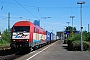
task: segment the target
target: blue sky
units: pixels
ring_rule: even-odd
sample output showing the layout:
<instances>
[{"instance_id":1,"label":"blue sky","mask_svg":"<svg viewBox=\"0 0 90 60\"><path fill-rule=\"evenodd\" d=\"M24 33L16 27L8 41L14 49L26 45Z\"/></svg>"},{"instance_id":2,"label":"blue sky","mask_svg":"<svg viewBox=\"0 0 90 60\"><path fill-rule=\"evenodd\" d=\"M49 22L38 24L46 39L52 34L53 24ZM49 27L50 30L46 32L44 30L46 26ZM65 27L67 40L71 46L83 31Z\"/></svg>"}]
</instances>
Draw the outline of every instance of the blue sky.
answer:
<instances>
[{"instance_id":1,"label":"blue sky","mask_svg":"<svg viewBox=\"0 0 90 60\"><path fill-rule=\"evenodd\" d=\"M82 29L84 30L88 30L88 24L90 24L90 0L0 0L0 21L1 19L0 24L0 29L1 31L5 30L8 26L8 21L7 16L8 18L8 12L10 12L10 27L12 27L15 22L22 20L30 20L32 22L35 20L40 20L41 22L41 27L45 28L45 30L52 31L52 29L55 34L57 30L58 31L63 31L66 25L67 27L68 25L66 22L70 22L69 26L70 25L71 27L72 25L72 18L71 20L70 16L75 16L74 20L73 21L73 26L77 28L77 30L80 30L80 5L79 5L76 3L80 1L84 1L87 3L83 4L82 13L82 24L84 28ZM52 18L47 18L47 17L51 17ZM45 16L46 18L45 20L44 18ZM41 18L42 16L43 18ZM23 18L20 18L21 17Z\"/></svg>"}]
</instances>

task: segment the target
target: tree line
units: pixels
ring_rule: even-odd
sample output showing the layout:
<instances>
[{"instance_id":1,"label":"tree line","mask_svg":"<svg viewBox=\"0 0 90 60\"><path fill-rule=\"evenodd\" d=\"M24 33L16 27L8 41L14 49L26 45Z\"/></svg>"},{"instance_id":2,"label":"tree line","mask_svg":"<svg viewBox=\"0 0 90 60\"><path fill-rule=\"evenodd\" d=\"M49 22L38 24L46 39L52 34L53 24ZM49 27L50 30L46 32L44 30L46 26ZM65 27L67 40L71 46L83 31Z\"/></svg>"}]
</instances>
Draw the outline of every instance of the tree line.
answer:
<instances>
[{"instance_id":1,"label":"tree line","mask_svg":"<svg viewBox=\"0 0 90 60\"><path fill-rule=\"evenodd\" d=\"M63 41L68 44L68 50L80 51L81 49L80 36L81 38L80 33L74 34L75 33L71 34L68 34L68 38L65 40ZM82 31L82 37L83 49L84 51L89 50L90 50L90 32L84 31ZM74 27L68 26L68 28L67 26L65 30L67 31L68 29L70 32L75 31L77 31L76 27Z\"/></svg>"}]
</instances>

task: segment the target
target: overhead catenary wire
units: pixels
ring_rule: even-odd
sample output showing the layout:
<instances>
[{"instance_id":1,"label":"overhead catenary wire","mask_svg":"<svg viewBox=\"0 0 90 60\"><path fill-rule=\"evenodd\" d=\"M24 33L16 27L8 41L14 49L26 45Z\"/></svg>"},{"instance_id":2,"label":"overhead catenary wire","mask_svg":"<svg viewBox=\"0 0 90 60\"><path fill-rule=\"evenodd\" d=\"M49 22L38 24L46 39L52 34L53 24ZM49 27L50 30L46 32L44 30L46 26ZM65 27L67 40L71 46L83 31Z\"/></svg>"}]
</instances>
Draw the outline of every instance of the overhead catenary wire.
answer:
<instances>
[{"instance_id":1,"label":"overhead catenary wire","mask_svg":"<svg viewBox=\"0 0 90 60\"><path fill-rule=\"evenodd\" d=\"M1 11L3 8L3 3L2 1Z\"/></svg>"},{"instance_id":2,"label":"overhead catenary wire","mask_svg":"<svg viewBox=\"0 0 90 60\"><path fill-rule=\"evenodd\" d=\"M10 4L15 5L19 5L19 4L7 2L0 1L1 3ZM33 7L37 7L35 6L23 5L24 6Z\"/></svg>"},{"instance_id":3,"label":"overhead catenary wire","mask_svg":"<svg viewBox=\"0 0 90 60\"><path fill-rule=\"evenodd\" d=\"M1 3L5 3L10 4L18 5L18 4L6 2L0 1Z\"/></svg>"},{"instance_id":4,"label":"overhead catenary wire","mask_svg":"<svg viewBox=\"0 0 90 60\"><path fill-rule=\"evenodd\" d=\"M39 13L40 17L42 17L41 13L40 12L40 8L32 5L32 3L30 3L32 7L33 6L35 8L37 8L37 10ZM28 0L29 2L31 1L29 0Z\"/></svg>"},{"instance_id":5,"label":"overhead catenary wire","mask_svg":"<svg viewBox=\"0 0 90 60\"><path fill-rule=\"evenodd\" d=\"M21 6L25 6L37 8L39 7L39 9L42 8L51 9L49 8L54 9L65 8L81 8L79 7L45 7L41 6L43 7L37 6L35 6L31 5L33 6L27 5L23 5ZM0 1L0 2L8 4L19 5L21 4L18 4L7 2ZM90 6L82 6L85 7L90 8Z\"/></svg>"},{"instance_id":6,"label":"overhead catenary wire","mask_svg":"<svg viewBox=\"0 0 90 60\"><path fill-rule=\"evenodd\" d=\"M41 18L42 16L40 12L40 8L38 6L38 11Z\"/></svg>"},{"instance_id":7,"label":"overhead catenary wire","mask_svg":"<svg viewBox=\"0 0 90 60\"><path fill-rule=\"evenodd\" d=\"M21 6L29 13L34 17L37 19L37 17L33 15L30 11L25 8L25 7L15 0L15 1Z\"/></svg>"},{"instance_id":8,"label":"overhead catenary wire","mask_svg":"<svg viewBox=\"0 0 90 60\"><path fill-rule=\"evenodd\" d=\"M29 10L25 8L26 6L29 7L37 8L37 10L39 13L40 17L42 17L41 13L41 9L70 9L68 8L72 9L70 10L79 8L81 7L52 7L54 6L49 7L45 7L41 6L43 7L37 6L33 6L30 2L31 6L29 5L23 5L18 2L19 3L15 3L5 2L0 0L1 3L10 4L23 6L22 7L26 10L37 19L35 15L32 14ZM90 8L90 6L82 6L85 8ZM3 6L0 8L3 9L2 7L5 7Z\"/></svg>"}]
</instances>

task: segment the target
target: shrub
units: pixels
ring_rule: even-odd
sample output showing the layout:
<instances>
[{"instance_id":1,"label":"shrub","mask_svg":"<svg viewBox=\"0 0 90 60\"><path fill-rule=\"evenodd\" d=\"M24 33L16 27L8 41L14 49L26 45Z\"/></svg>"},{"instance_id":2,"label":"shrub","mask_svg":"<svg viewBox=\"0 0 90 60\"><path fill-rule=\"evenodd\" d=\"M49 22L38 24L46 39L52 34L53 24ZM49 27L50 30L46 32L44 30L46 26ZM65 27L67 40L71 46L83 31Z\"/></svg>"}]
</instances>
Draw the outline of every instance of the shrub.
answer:
<instances>
[{"instance_id":1,"label":"shrub","mask_svg":"<svg viewBox=\"0 0 90 60\"><path fill-rule=\"evenodd\" d=\"M73 36L68 39L69 40L72 42L78 40L80 40L80 34L74 34L76 35L71 35Z\"/></svg>"},{"instance_id":2,"label":"shrub","mask_svg":"<svg viewBox=\"0 0 90 60\"><path fill-rule=\"evenodd\" d=\"M81 46L80 43L80 34L76 34L72 35L72 37L69 37L67 41L68 47L69 49L74 50L80 50L81 49L80 46ZM83 31L82 35L83 33L82 37L83 45L83 50L87 50L90 49L90 42L89 44L90 39L90 35L88 36L86 31Z\"/></svg>"},{"instance_id":3,"label":"shrub","mask_svg":"<svg viewBox=\"0 0 90 60\"><path fill-rule=\"evenodd\" d=\"M83 41L83 50L88 50L90 47L90 43L85 41Z\"/></svg>"},{"instance_id":4,"label":"shrub","mask_svg":"<svg viewBox=\"0 0 90 60\"><path fill-rule=\"evenodd\" d=\"M0 44L6 44L8 43L4 40L0 40Z\"/></svg>"},{"instance_id":5,"label":"shrub","mask_svg":"<svg viewBox=\"0 0 90 60\"><path fill-rule=\"evenodd\" d=\"M72 50L72 43L71 45L72 41L70 40L67 41L68 46L68 50Z\"/></svg>"},{"instance_id":6,"label":"shrub","mask_svg":"<svg viewBox=\"0 0 90 60\"><path fill-rule=\"evenodd\" d=\"M76 50L80 51L80 41L74 41L70 44L72 45L72 50Z\"/></svg>"},{"instance_id":7,"label":"shrub","mask_svg":"<svg viewBox=\"0 0 90 60\"><path fill-rule=\"evenodd\" d=\"M5 40L8 44L10 41L10 34L6 29L2 34L2 39L0 40Z\"/></svg>"},{"instance_id":8,"label":"shrub","mask_svg":"<svg viewBox=\"0 0 90 60\"><path fill-rule=\"evenodd\" d=\"M1 35L2 39L0 41L0 47L2 45L6 45L10 43L10 34L7 29L2 33L2 37Z\"/></svg>"},{"instance_id":9,"label":"shrub","mask_svg":"<svg viewBox=\"0 0 90 60\"><path fill-rule=\"evenodd\" d=\"M80 51L81 50L80 46L81 47L80 41L74 41L70 44L72 45L72 50L75 50ZM90 43L89 42L83 41L83 50L85 51L89 49L90 47Z\"/></svg>"},{"instance_id":10,"label":"shrub","mask_svg":"<svg viewBox=\"0 0 90 60\"><path fill-rule=\"evenodd\" d=\"M90 41L90 36L88 36L87 39L87 41Z\"/></svg>"}]
</instances>

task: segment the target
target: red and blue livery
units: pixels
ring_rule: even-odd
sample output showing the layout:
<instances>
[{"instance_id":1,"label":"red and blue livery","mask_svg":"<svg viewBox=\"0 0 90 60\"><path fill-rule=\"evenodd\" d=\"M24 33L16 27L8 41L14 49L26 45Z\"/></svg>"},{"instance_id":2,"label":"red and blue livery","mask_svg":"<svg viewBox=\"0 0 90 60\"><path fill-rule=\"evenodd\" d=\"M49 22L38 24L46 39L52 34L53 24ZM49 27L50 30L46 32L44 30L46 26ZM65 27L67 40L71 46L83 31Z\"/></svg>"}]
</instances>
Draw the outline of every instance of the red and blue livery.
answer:
<instances>
[{"instance_id":1,"label":"red and blue livery","mask_svg":"<svg viewBox=\"0 0 90 60\"><path fill-rule=\"evenodd\" d=\"M42 28L38 26L33 24L32 22L28 21L19 21L15 23L12 28L11 37L11 42L10 46L13 50L13 48L18 49L22 49L22 48L26 49L30 49L33 48L34 49L42 46L47 44L48 43L49 43L53 40L51 39L55 39L50 37L52 36L53 37L53 35L51 35L51 33L47 31L46 31Z\"/></svg>"}]
</instances>

